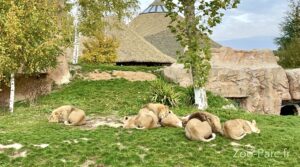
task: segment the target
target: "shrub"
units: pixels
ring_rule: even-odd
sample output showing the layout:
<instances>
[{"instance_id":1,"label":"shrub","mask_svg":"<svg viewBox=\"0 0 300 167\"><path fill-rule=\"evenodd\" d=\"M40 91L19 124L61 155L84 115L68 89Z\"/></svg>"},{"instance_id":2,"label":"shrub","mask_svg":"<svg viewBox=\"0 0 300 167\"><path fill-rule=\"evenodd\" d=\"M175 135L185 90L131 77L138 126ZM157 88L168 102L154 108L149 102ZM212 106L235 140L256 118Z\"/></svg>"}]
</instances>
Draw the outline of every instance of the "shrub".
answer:
<instances>
[{"instance_id":1,"label":"shrub","mask_svg":"<svg viewBox=\"0 0 300 167\"><path fill-rule=\"evenodd\" d=\"M173 86L159 79L160 80L154 81L151 85L151 101L154 102L161 103L173 107L178 105L180 100L180 93L176 92L176 91Z\"/></svg>"},{"instance_id":2,"label":"shrub","mask_svg":"<svg viewBox=\"0 0 300 167\"><path fill-rule=\"evenodd\" d=\"M195 103L195 97L194 90L193 86L188 86L190 87L186 88L185 93L185 97L186 95L185 100L188 105L194 105Z\"/></svg>"},{"instance_id":3,"label":"shrub","mask_svg":"<svg viewBox=\"0 0 300 167\"><path fill-rule=\"evenodd\" d=\"M98 33L94 38L89 41L84 43L84 47L83 54L81 57L81 61L88 63L95 63L93 64L103 63L107 64L111 63L115 63L117 58L117 48L119 47L119 43L117 42L115 38L109 37L106 36L101 33Z\"/></svg>"},{"instance_id":4,"label":"shrub","mask_svg":"<svg viewBox=\"0 0 300 167\"><path fill-rule=\"evenodd\" d=\"M300 39L295 39L290 42L290 43L283 47L275 53L280 59L278 63L283 67L286 68L299 68L300 66Z\"/></svg>"}]
</instances>

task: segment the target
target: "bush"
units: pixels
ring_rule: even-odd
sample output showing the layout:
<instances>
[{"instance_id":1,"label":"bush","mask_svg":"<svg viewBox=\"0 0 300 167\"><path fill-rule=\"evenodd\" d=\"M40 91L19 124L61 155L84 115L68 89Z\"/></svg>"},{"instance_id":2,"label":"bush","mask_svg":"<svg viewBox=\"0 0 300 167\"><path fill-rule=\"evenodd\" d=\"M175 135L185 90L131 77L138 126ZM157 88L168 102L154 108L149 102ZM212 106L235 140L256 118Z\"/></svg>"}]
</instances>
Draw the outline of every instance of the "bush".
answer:
<instances>
[{"instance_id":1,"label":"bush","mask_svg":"<svg viewBox=\"0 0 300 167\"><path fill-rule=\"evenodd\" d=\"M107 64L111 63L115 63L117 59L117 48L119 47L119 43L117 42L115 38L109 37L104 36L102 33L98 33L95 37L88 42L86 42L84 43L84 47L83 54L81 58L81 61L88 63L92 63L96 64L103 63Z\"/></svg>"},{"instance_id":2,"label":"bush","mask_svg":"<svg viewBox=\"0 0 300 167\"><path fill-rule=\"evenodd\" d=\"M286 68L299 68L300 66L300 39L296 40L295 38L291 43L288 44L275 53L279 58L280 59L278 63L283 67Z\"/></svg>"},{"instance_id":3,"label":"bush","mask_svg":"<svg viewBox=\"0 0 300 167\"><path fill-rule=\"evenodd\" d=\"M195 97L194 90L193 86L188 86L190 87L186 88L185 93L186 97L185 98L186 103L189 105L194 105L195 103Z\"/></svg>"},{"instance_id":4,"label":"bush","mask_svg":"<svg viewBox=\"0 0 300 167\"><path fill-rule=\"evenodd\" d=\"M170 106L174 107L178 105L180 100L180 93L176 92L176 91L173 86L167 83L162 80L156 80L158 81L154 81L151 85L151 101L154 102L161 103Z\"/></svg>"}]
</instances>

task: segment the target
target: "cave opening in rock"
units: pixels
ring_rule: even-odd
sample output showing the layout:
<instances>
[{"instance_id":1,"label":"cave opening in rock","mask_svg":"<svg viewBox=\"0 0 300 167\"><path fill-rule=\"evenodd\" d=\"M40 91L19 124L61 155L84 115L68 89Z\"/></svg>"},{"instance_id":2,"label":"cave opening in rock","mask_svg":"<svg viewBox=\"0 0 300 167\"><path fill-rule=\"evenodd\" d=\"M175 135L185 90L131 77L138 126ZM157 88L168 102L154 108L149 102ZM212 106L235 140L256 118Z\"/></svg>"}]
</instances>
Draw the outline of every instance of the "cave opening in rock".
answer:
<instances>
[{"instance_id":1,"label":"cave opening in rock","mask_svg":"<svg viewBox=\"0 0 300 167\"><path fill-rule=\"evenodd\" d=\"M281 110L280 115L285 116L291 115L289 116L294 115L298 115L299 114L296 106L294 105L284 105L286 106L282 106Z\"/></svg>"}]
</instances>

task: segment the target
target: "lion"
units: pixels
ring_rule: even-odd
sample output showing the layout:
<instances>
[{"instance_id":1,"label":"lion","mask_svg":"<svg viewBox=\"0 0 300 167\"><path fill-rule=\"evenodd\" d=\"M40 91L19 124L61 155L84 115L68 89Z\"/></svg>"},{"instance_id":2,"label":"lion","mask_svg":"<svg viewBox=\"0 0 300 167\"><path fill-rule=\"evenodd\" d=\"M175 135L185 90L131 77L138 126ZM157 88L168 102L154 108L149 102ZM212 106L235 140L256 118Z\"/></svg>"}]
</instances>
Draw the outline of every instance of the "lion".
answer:
<instances>
[{"instance_id":1,"label":"lion","mask_svg":"<svg viewBox=\"0 0 300 167\"><path fill-rule=\"evenodd\" d=\"M195 118L203 122L206 121L208 122L211 127L213 132L216 133L218 133L223 134L221 122L219 118L219 117L208 112L196 112L188 116L183 118L184 125L185 124L190 120Z\"/></svg>"},{"instance_id":2,"label":"lion","mask_svg":"<svg viewBox=\"0 0 300 167\"><path fill-rule=\"evenodd\" d=\"M163 126L175 127L182 128L183 126L183 124L181 120L170 110L167 115L163 118L161 119L160 124Z\"/></svg>"},{"instance_id":3,"label":"lion","mask_svg":"<svg viewBox=\"0 0 300 167\"><path fill-rule=\"evenodd\" d=\"M169 111L169 107L163 104L157 103L150 103L146 105L142 108L146 108L151 111L155 113L155 114L158 118L160 120L167 116L170 110Z\"/></svg>"},{"instance_id":4,"label":"lion","mask_svg":"<svg viewBox=\"0 0 300 167\"><path fill-rule=\"evenodd\" d=\"M203 122L198 119L194 118L190 120L189 120L186 125L185 130L186 137L191 140L201 141L205 142L209 142L215 139L216 137L215 133L212 132L212 129L208 122L206 121Z\"/></svg>"},{"instance_id":5,"label":"lion","mask_svg":"<svg viewBox=\"0 0 300 167\"><path fill-rule=\"evenodd\" d=\"M138 115L132 116L126 116L123 121L123 128L128 129L134 128L139 129L150 129L160 127L158 118L153 112L149 111L150 110L146 108L142 108L139 112Z\"/></svg>"},{"instance_id":6,"label":"lion","mask_svg":"<svg viewBox=\"0 0 300 167\"><path fill-rule=\"evenodd\" d=\"M66 125L78 126L86 124L86 119L85 112L82 110L74 107L70 105L64 105L66 106L62 106L52 111L52 112L49 118L48 119L49 122L54 122L58 123L62 122Z\"/></svg>"},{"instance_id":7,"label":"lion","mask_svg":"<svg viewBox=\"0 0 300 167\"><path fill-rule=\"evenodd\" d=\"M240 140L246 136L247 134L256 133L260 133L260 129L258 129L257 125L255 120L252 120L252 122L246 120L240 119L237 119L233 120L229 120L224 123L223 127L224 135L229 138L236 140Z\"/></svg>"}]
</instances>

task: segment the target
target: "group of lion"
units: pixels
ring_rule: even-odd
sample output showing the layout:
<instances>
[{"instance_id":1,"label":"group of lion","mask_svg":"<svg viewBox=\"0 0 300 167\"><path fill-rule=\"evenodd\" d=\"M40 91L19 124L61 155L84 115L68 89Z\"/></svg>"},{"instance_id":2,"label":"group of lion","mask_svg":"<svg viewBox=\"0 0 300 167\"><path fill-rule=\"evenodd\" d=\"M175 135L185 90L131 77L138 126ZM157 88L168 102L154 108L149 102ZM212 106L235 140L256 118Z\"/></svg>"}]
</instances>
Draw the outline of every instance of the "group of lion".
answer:
<instances>
[{"instance_id":1,"label":"group of lion","mask_svg":"<svg viewBox=\"0 0 300 167\"><path fill-rule=\"evenodd\" d=\"M131 116L127 116L122 120L123 124L123 128L130 129L130 128L141 129L148 129L157 128L163 126L176 127L181 128L185 127L185 134L188 139L193 140L208 142L214 140L216 137L216 133L235 140L240 140L248 134L255 133L260 133L255 120L251 122L246 120L240 119L228 120L222 125L220 120L217 116L207 112L196 112L192 114L185 117L180 118L174 113L170 110L168 106L162 104L156 103L149 103L140 109L137 115ZM69 125L78 126L86 124L86 116L84 111L70 105L66 105L58 108L53 111L48 119L50 123L51 122L64 123L65 125Z\"/></svg>"}]
</instances>

